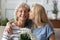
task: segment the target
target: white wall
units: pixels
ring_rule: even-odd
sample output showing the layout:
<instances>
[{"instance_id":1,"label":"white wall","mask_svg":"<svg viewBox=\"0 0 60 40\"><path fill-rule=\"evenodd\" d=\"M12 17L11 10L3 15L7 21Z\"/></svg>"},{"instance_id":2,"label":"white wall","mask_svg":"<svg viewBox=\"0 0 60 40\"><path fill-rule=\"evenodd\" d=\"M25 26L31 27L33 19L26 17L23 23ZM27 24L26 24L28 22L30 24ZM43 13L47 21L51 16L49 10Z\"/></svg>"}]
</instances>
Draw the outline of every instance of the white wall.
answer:
<instances>
[{"instance_id":1,"label":"white wall","mask_svg":"<svg viewBox=\"0 0 60 40\"><path fill-rule=\"evenodd\" d=\"M59 9L58 15L58 19L60 19L60 0L58 0L58 11Z\"/></svg>"},{"instance_id":2,"label":"white wall","mask_svg":"<svg viewBox=\"0 0 60 40\"><path fill-rule=\"evenodd\" d=\"M1 0L0 1L0 14L1 12Z\"/></svg>"},{"instance_id":3,"label":"white wall","mask_svg":"<svg viewBox=\"0 0 60 40\"><path fill-rule=\"evenodd\" d=\"M54 18L52 13L53 7L53 0L48 0L48 4L46 0L2 0L2 14L4 18L8 18L9 20L15 16L13 15L15 7L19 4L23 2L24 2L31 6L32 4L37 3L42 4L45 8L47 13L48 10L47 16L48 14L48 18ZM58 10L59 10L58 15L59 20L60 18L60 8L59 8L60 6L60 2L59 4L60 0L56 0L58 1Z\"/></svg>"},{"instance_id":4,"label":"white wall","mask_svg":"<svg viewBox=\"0 0 60 40\"><path fill-rule=\"evenodd\" d=\"M0 1L0 13L1 11L1 0Z\"/></svg>"},{"instance_id":5,"label":"white wall","mask_svg":"<svg viewBox=\"0 0 60 40\"><path fill-rule=\"evenodd\" d=\"M2 14L4 18L8 18L9 20L13 18L14 16L14 11L17 5L23 2L26 2L26 0L17 0L19 1L15 0L2 0Z\"/></svg>"}]
</instances>

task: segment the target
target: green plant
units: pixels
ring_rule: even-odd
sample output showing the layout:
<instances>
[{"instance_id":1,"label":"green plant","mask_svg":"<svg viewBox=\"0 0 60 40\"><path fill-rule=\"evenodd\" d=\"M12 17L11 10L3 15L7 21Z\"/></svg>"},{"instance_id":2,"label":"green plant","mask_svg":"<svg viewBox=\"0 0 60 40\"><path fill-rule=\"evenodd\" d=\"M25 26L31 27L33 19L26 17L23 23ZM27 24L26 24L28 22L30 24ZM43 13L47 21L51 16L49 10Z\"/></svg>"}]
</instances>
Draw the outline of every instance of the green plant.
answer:
<instances>
[{"instance_id":1,"label":"green plant","mask_svg":"<svg viewBox=\"0 0 60 40\"><path fill-rule=\"evenodd\" d=\"M13 18L9 21L14 21L14 18Z\"/></svg>"},{"instance_id":2,"label":"green plant","mask_svg":"<svg viewBox=\"0 0 60 40\"><path fill-rule=\"evenodd\" d=\"M30 36L28 35L30 34L24 33L26 34L21 34L19 38L19 40L31 40Z\"/></svg>"},{"instance_id":3,"label":"green plant","mask_svg":"<svg viewBox=\"0 0 60 40\"><path fill-rule=\"evenodd\" d=\"M53 13L56 14L56 18L57 18L58 10L57 5L57 1L55 0L53 2L54 4L53 9Z\"/></svg>"},{"instance_id":4,"label":"green plant","mask_svg":"<svg viewBox=\"0 0 60 40\"><path fill-rule=\"evenodd\" d=\"M8 21L7 17L6 19L2 20L1 24L2 26L6 26L6 24Z\"/></svg>"}]
</instances>

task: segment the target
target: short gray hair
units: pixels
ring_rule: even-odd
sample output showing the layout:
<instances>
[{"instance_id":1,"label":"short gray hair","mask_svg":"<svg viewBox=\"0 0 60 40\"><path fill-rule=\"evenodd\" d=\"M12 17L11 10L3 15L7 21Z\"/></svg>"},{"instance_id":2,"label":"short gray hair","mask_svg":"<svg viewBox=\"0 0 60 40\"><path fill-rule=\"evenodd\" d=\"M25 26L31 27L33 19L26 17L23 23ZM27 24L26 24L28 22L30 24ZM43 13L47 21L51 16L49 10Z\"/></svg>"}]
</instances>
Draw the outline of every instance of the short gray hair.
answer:
<instances>
[{"instance_id":1,"label":"short gray hair","mask_svg":"<svg viewBox=\"0 0 60 40\"><path fill-rule=\"evenodd\" d=\"M14 15L14 19L17 20L16 15L16 13L20 7L25 7L29 13L30 9L29 5L25 3L22 3L18 5L15 9Z\"/></svg>"}]
</instances>

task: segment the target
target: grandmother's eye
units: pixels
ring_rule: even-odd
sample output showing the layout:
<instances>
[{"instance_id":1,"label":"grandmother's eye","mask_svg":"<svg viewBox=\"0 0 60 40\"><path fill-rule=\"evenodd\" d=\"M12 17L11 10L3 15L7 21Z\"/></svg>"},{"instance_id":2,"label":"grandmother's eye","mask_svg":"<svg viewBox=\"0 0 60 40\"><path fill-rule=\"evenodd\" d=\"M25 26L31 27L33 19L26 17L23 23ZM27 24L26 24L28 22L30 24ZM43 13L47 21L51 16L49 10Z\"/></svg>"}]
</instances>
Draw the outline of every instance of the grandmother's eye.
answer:
<instances>
[{"instance_id":1,"label":"grandmother's eye","mask_svg":"<svg viewBox=\"0 0 60 40\"><path fill-rule=\"evenodd\" d=\"M18 11L21 12L22 12L22 10Z\"/></svg>"}]
</instances>

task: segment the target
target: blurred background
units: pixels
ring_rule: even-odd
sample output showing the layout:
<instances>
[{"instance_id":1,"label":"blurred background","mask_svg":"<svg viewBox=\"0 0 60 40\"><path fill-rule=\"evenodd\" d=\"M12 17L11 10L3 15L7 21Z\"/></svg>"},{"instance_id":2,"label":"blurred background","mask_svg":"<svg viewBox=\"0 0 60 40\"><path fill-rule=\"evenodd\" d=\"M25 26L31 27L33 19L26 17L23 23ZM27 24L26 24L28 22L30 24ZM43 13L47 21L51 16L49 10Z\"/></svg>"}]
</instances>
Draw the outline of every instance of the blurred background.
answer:
<instances>
[{"instance_id":1,"label":"blurred background","mask_svg":"<svg viewBox=\"0 0 60 40\"><path fill-rule=\"evenodd\" d=\"M0 0L0 26L1 24L0 29L0 33L1 31L0 35L2 34L4 27L8 21L13 20L14 16L14 11L17 5L21 4L22 2L27 3L31 8L32 4L37 3L38 3L44 6L48 17L51 22L52 22L54 29L56 37L56 40L60 40L60 31L59 33L60 29L60 0ZM1 39L1 36L0 37Z\"/></svg>"}]
</instances>

